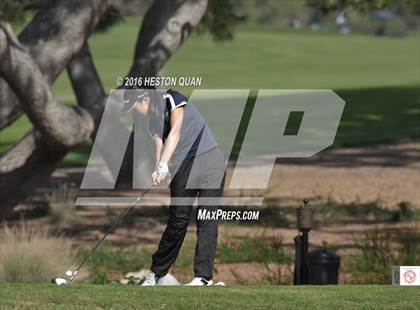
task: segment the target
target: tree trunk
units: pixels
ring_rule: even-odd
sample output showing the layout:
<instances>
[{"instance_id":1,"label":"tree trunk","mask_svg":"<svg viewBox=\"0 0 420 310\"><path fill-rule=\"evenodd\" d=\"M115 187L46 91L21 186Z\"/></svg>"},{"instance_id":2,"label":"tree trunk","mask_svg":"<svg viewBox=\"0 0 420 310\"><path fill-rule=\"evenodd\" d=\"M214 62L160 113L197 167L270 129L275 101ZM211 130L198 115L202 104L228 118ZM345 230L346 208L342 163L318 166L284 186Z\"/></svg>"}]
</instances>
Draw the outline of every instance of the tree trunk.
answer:
<instances>
[{"instance_id":1,"label":"tree trunk","mask_svg":"<svg viewBox=\"0 0 420 310\"><path fill-rule=\"evenodd\" d=\"M95 116L96 129L99 126L100 118L105 105L106 95L92 58L89 47L87 42L86 42L68 65L67 70L72 87L77 99L78 105L88 110L90 114Z\"/></svg>"},{"instance_id":2,"label":"tree trunk","mask_svg":"<svg viewBox=\"0 0 420 310\"><path fill-rule=\"evenodd\" d=\"M45 183L48 179L58 163L64 158L65 152L51 152L47 144L43 139L41 135L38 131L32 130L26 135L7 153L0 158L0 219L6 217L13 209L17 204L25 200L28 195L38 186Z\"/></svg>"},{"instance_id":3,"label":"tree trunk","mask_svg":"<svg viewBox=\"0 0 420 310\"><path fill-rule=\"evenodd\" d=\"M30 56L15 38L10 26L7 24L0 23L0 57L2 60L0 63L0 75L3 76L20 101L22 108L31 121L35 128L40 131L43 137L48 142L50 149L62 149L67 150L76 147L85 141L93 130L94 126L91 116L82 108L60 104L53 94L47 82L39 69Z\"/></svg>"},{"instance_id":4,"label":"tree trunk","mask_svg":"<svg viewBox=\"0 0 420 310\"><path fill-rule=\"evenodd\" d=\"M19 43L12 31L10 25L1 23L0 28L0 75L3 76L22 104L22 108L28 116L35 128L31 131L10 150L0 158L0 188L1 214L6 214L20 201L24 200L30 192L48 178L53 171L56 164L60 162L67 152L84 142L91 134L94 128L94 122L89 113L84 109L60 104L53 94L39 69L25 50Z\"/></svg>"}]
</instances>

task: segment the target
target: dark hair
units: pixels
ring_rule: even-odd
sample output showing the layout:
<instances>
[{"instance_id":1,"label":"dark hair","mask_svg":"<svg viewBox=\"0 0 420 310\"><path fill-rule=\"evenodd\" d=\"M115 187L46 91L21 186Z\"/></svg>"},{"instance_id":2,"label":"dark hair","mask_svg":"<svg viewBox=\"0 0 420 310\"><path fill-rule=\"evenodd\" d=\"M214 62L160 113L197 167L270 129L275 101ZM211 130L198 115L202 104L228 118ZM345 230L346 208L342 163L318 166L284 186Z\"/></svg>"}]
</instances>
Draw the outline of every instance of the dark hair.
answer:
<instances>
[{"instance_id":1,"label":"dark hair","mask_svg":"<svg viewBox=\"0 0 420 310\"><path fill-rule=\"evenodd\" d=\"M164 104L162 104L163 99L163 95L161 91L154 89L150 91L149 90L148 95L150 99L148 111L146 118L147 120L147 124L149 131L163 133L163 127L165 115Z\"/></svg>"}]
</instances>

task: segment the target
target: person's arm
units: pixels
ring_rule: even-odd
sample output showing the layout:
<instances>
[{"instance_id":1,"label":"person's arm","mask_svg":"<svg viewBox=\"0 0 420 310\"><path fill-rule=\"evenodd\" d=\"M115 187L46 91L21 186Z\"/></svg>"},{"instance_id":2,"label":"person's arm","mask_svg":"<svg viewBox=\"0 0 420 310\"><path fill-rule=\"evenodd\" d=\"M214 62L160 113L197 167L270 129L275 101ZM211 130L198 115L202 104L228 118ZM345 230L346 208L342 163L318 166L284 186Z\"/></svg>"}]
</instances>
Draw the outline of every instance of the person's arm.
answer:
<instances>
[{"instance_id":1,"label":"person's arm","mask_svg":"<svg viewBox=\"0 0 420 310\"><path fill-rule=\"evenodd\" d=\"M154 139L155 151L155 169L156 169L160 160L162 152L163 147L163 143L162 139L159 135L155 135Z\"/></svg>"},{"instance_id":2,"label":"person's arm","mask_svg":"<svg viewBox=\"0 0 420 310\"><path fill-rule=\"evenodd\" d=\"M181 106L171 111L170 124L171 128L167 138L163 146L163 150L157 164L157 168L156 173L153 174L153 179L155 183L159 183L166 178L169 172L168 164L179 142L181 134L181 130L183 121L184 110ZM158 158L158 155L155 157Z\"/></svg>"},{"instance_id":3,"label":"person's arm","mask_svg":"<svg viewBox=\"0 0 420 310\"><path fill-rule=\"evenodd\" d=\"M161 137L157 135L155 135L153 141L154 141L155 149L155 166L154 171L152 174L152 180L155 185L160 183L161 181L157 171L158 169L158 164L159 164L162 151L163 147L163 142Z\"/></svg>"},{"instance_id":4,"label":"person's arm","mask_svg":"<svg viewBox=\"0 0 420 310\"><path fill-rule=\"evenodd\" d=\"M181 108L177 108L170 112L171 113L170 122L171 129L165 142L164 147L160 161L168 163L170 160L177 146L180 139L184 112L184 110L181 106Z\"/></svg>"}]
</instances>

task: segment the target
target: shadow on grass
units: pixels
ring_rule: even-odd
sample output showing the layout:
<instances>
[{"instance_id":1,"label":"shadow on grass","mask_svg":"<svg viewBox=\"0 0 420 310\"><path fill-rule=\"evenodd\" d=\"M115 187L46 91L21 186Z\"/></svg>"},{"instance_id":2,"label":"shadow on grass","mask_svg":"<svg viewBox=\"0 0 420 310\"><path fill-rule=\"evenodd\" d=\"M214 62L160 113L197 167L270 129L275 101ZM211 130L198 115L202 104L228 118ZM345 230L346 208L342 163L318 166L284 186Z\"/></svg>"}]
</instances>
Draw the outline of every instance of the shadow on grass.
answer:
<instances>
[{"instance_id":1,"label":"shadow on grass","mask_svg":"<svg viewBox=\"0 0 420 310\"><path fill-rule=\"evenodd\" d=\"M328 149L309 159L282 158L277 163L303 164L333 166L404 166L419 162L418 157L418 149L416 145L420 138L420 88L414 87L384 87L378 88L336 90L337 94L345 100L346 104L334 143ZM274 128L263 124L266 115L255 116L255 94L248 99L248 100L243 114L230 159L236 160L246 138L246 144L248 155L262 156L268 154L278 153L281 147L273 143L273 134L282 135L283 127ZM298 134L303 115L293 115L298 112L291 112L285 130L285 134L292 135ZM245 133L252 117L259 117L263 119L252 119L252 122L259 122L258 133ZM273 110L271 117L282 117L277 110ZM395 144L401 142L415 142L401 146L388 144ZM313 109L311 113L323 113L318 109ZM303 145L309 141L299 140L299 144ZM220 127L216 131L223 131ZM369 146L367 149L359 147ZM273 101L278 99L272 97Z\"/></svg>"},{"instance_id":2,"label":"shadow on grass","mask_svg":"<svg viewBox=\"0 0 420 310\"><path fill-rule=\"evenodd\" d=\"M386 88L358 89L352 90L337 90L336 93L346 101L346 105L334 145L334 147L344 147L396 142L412 139L420 138L420 87L388 87Z\"/></svg>"},{"instance_id":3,"label":"shadow on grass","mask_svg":"<svg viewBox=\"0 0 420 310\"><path fill-rule=\"evenodd\" d=\"M342 166L405 166L419 162L419 147L414 144L419 144L420 132L420 88L412 87L391 87L387 88L360 89L350 90L337 90L336 93L345 100L346 104L334 144L329 149L335 149L352 147L371 146L367 149L353 149L349 151L343 149L332 152L323 152L309 159L279 159L277 163L297 164L301 165ZM400 142L415 142L403 148L379 145Z\"/></svg>"}]
</instances>

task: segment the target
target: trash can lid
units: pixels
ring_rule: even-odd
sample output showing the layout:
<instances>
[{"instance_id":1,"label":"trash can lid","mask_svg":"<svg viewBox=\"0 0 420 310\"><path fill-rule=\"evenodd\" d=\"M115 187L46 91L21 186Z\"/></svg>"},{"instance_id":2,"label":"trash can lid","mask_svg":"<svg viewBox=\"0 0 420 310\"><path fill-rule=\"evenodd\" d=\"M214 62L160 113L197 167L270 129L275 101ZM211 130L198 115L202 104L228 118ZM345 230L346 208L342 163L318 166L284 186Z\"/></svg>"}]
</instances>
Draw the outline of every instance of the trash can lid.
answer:
<instances>
[{"instance_id":1,"label":"trash can lid","mask_svg":"<svg viewBox=\"0 0 420 310\"><path fill-rule=\"evenodd\" d=\"M317 248L317 249L310 251L308 255L311 261L326 261L324 260L331 261L340 260L340 256L339 256L333 251L329 249L323 248Z\"/></svg>"}]
</instances>

